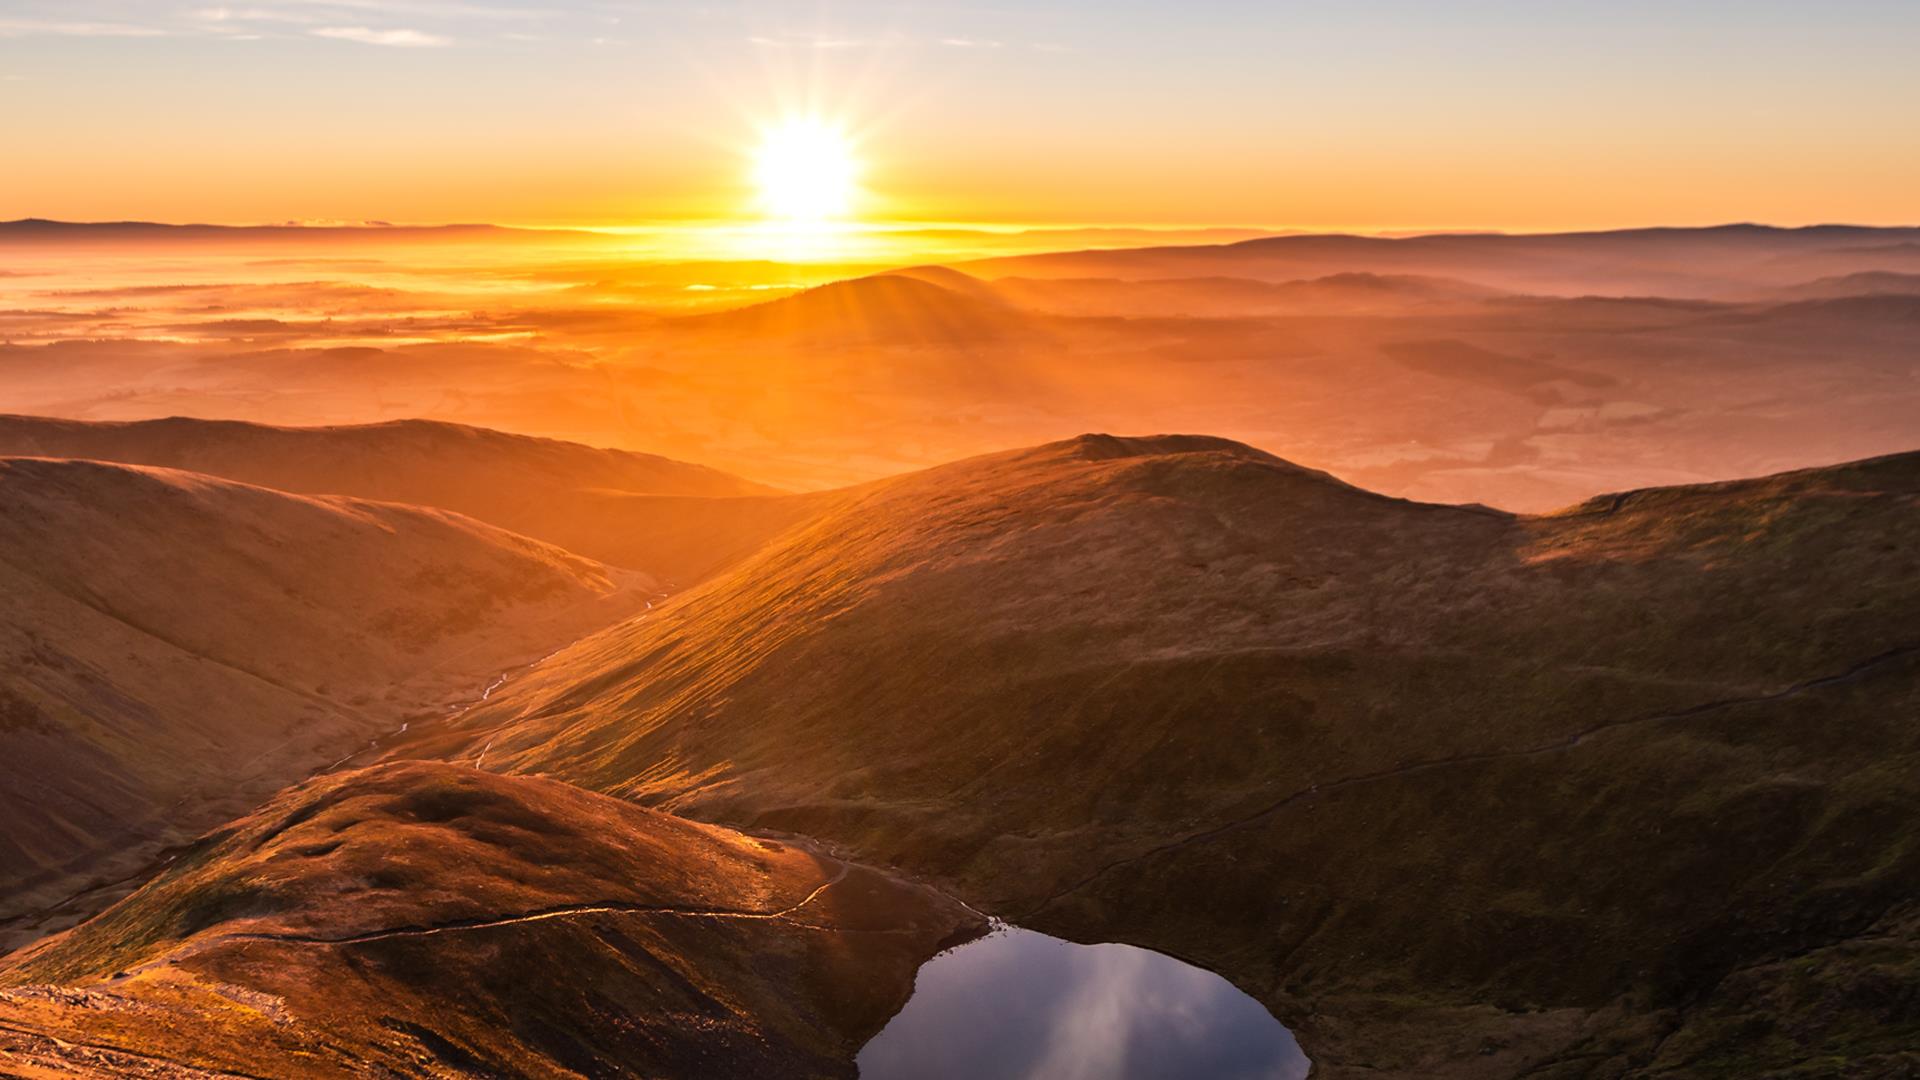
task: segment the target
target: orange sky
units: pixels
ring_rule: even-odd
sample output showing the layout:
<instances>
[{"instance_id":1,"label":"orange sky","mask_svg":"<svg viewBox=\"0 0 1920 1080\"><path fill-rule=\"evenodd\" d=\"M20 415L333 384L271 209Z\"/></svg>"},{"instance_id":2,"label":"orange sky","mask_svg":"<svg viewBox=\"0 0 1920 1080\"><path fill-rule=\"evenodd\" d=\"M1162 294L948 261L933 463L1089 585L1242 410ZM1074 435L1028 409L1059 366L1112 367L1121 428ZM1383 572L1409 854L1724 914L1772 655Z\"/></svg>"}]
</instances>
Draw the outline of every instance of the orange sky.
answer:
<instances>
[{"instance_id":1,"label":"orange sky","mask_svg":"<svg viewBox=\"0 0 1920 1080\"><path fill-rule=\"evenodd\" d=\"M1307 228L1558 228L1729 221L1909 223L1920 219L1920 141L1904 136L1920 93L1920 7L1887 2L1524 5L1493 0L1239 3L1047 2L1019 7L857 3L689 8L585 1L536 6L478 0L296 0L178 9L122 0L23 0L0 11L0 108L12 150L0 184L0 217L248 222L306 219L606 224L750 214L749 155L757 122L792 111L829 116L860 136L868 218L951 221L1233 224Z\"/></svg>"}]
</instances>

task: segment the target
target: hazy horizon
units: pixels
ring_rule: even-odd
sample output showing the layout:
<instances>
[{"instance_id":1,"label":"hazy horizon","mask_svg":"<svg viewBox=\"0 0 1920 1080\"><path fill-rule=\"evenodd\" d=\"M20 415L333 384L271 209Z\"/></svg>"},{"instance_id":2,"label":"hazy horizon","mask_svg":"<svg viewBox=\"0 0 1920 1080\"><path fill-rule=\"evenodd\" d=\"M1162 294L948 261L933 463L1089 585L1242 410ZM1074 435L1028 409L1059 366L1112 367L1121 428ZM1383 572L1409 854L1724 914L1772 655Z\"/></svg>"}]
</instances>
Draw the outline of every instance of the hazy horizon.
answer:
<instances>
[{"instance_id":1,"label":"hazy horizon","mask_svg":"<svg viewBox=\"0 0 1920 1080\"><path fill-rule=\"evenodd\" d=\"M276 230L340 232L372 239L382 234L464 229L497 229L560 243L575 242L598 257L620 257L635 265L685 262L752 263L843 270L846 275L924 264L959 264L1000 257L1153 247L1193 247L1227 245L1262 239L1352 237L1387 240L1445 237L1538 237L1754 229L1787 232L1822 229L1899 230L1920 226L1829 220L1792 224L1730 220L1699 225L1655 223L1620 228L1517 230L1486 228L1382 229L1310 229L1229 224L1151 225L1106 222L1033 224L964 222L886 222L839 220L809 223L728 219L564 225L534 225L493 221L424 221L291 219L270 221L154 221L130 219L75 221L32 216L0 220L0 228L39 225L88 228L157 227L169 229ZM32 243L31 237L0 234L0 242Z\"/></svg>"}]
</instances>

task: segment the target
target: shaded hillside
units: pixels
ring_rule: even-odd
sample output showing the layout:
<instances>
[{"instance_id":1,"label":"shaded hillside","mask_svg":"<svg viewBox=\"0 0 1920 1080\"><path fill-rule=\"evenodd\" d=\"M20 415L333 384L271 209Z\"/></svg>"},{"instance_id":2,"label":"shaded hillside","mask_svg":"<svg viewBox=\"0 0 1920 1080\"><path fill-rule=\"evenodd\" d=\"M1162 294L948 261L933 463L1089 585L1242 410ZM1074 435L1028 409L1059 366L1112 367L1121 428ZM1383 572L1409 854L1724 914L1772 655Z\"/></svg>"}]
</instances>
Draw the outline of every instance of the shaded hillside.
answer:
<instances>
[{"instance_id":1,"label":"shaded hillside","mask_svg":"<svg viewBox=\"0 0 1920 1080\"><path fill-rule=\"evenodd\" d=\"M807 501L782 502L770 489L709 468L649 455L425 420L310 428L182 418L120 423L87 422L40 417L0 416L0 453L84 458L184 469L298 493L330 493L449 509L607 562L644 570L668 580L690 582L711 569L725 552L743 552L808 513ZM710 551L692 551L671 538L697 528L713 537ZM671 512L683 506L697 510L684 522ZM666 497L642 503L631 496Z\"/></svg>"},{"instance_id":2,"label":"shaded hillside","mask_svg":"<svg viewBox=\"0 0 1920 1080\"><path fill-rule=\"evenodd\" d=\"M553 516L542 530L550 539L568 549L605 551L607 560L638 568L654 568L670 588L684 587L734 565L786 530L816 517L846 497L842 491L788 495L713 497L587 492L570 501L569 514Z\"/></svg>"},{"instance_id":3,"label":"shaded hillside","mask_svg":"<svg viewBox=\"0 0 1920 1080\"><path fill-rule=\"evenodd\" d=\"M1033 332L1032 318L978 290L963 291L907 274L884 274L831 283L763 304L716 314L685 317L676 324L685 332L752 339L778 339L803 342L912 345L957 345L992 341Z\"/></svg>"},{"instance_id":4,"label":"shaded hillside","mask_svg":"<svg viewBox=\"0 0 1920 1080\"><path fill-rule=\"evenodd\" d=\"M1635 491L1541 518L1385 499L1223 439L1088 437L883 481L661 612L578 643L459 725L488 768L544 772L716 821L795 829L940 878L988 910L1067 937L1146 944L1219 970L1277 1011L1325 1075L1618 1077L1677 1069L1692 1075L1882 1075L1865 1063L1902 1058L1920 1036L1920 1008L1885 984L1916 965L1916 890L1920 687L1920 554L1906 539L1920 523L1920 454L1716 486Z\"/></svg>"},{"instance_id":5,"label":"shaded hillside","mask_svg":"<svg viewBox=\"0 0 1920 1080\"><path fill-rule=\"evenodd\" d=\"M450 703L472 700L494 676L645 606L651 581L451 513L339 498L300 497L183 472L68 460L0 457L0 716L0 914L9 917L65 895L89 880L120 877L141 865L159 843L181 840L404 723L443 715Z\"/></svg>"},{"instance_id":6,"label":"shaded hillside","mask_svg":"<svg viewBox=\"0 0 1920 1080\"><path fill-rule=\"evenodd\" d=\"M113 1076L180 1066L264 1077L667 1076L853 1077L853 1053L908 997L917 965L944 945L984 930L984 920L935 892L787 843L690 823L549 781L505 778L461 766L406 763L322 778L291 789L260 810L198 841L154 881L107 913L0 965L0 1059L62 1075Z\"/></svg>"}]
</instances>

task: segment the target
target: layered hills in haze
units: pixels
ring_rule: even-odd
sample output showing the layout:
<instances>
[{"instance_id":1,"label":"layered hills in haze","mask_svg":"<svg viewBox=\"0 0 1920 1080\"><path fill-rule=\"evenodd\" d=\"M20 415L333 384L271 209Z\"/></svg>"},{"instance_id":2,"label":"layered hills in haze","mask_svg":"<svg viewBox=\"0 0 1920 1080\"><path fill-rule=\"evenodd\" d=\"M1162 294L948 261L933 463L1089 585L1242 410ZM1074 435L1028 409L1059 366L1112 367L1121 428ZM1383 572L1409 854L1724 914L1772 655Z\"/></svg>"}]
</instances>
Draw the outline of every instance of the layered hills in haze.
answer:
<instances>
[{"instance_id":1,"label":"layered hills in haze","mask_svg":"<svg viewBox=\"0 0 1920 1080\"><path fill-rule=\"evenodd\" d=\"M689 583L804 515L815 500L782 497L772 489L708 468L660 457L427 421L302 428L183 418L124 423L93 423L26 416L0 416L0 454L76 457L189 470L298 493L339 494L448 509L618 565L650 571L664 581Z\"/></svg>"},{"instance_id":2,"label":"layered hills in haze","mask_svg":"<svg viewBox=\"0 0 1920 1080\"><path fill-rule=\"evenodd\" d=\"M0 1072L30 1077L853 1076L860 1047L908 1002L921 962L1004 921L1078 945L1138 946L1196 966L1325 1080L1877 1080L1920 1076L1920 486L1920 230L1737 226L1550 235L1299 236L907 266L647 261L627 238L488 244L489 231L280 233L0 225L0 403L0 450L0 951ZM1114 982L1086 998L1113 1025Z\"/></svg>"},{"instance_id":3,"label":"layered hills in haze","mask_svg":"<svg viewBox=\"0 0 1920 1080\"><path fill-rule=\"evenodd\" d=\"M15 243L0 288L0 404L8 410L104 421L211 415L275 425L340 425L424 416L700 461L792 492L844 487L985 452L1055 440L1085 431L1201 430L1261 446L1390 495L1542 512L1609 490L1756 475L1912 448L1920 402L1913 367L1920 322L1899 305L1853 301L1895 292L1920 269L1913 229L1723 227L1545 235L1285 236L1222 244L1067 252L936 266L647 260L603 237L550 250L513 243L393 246L403 230L346 230L316 249L301 230L265 231L238 249L163 228L129 249ZM650 553L596 545L590 500L571 499L497 523L627 566ZM1575 380L1503 380L1435 364L1409 370L1397 357L1427 342L1571 372Z\"/></svg>"},{"instance_id":4,"label":"layered hills in haze","mask_svg":"<svg viewBox=\"0 0 1920 1080\"><path fill-rule=\"evenodd\" d=\"M1739 296L1762 284L1783 285L1817 275L1821 267L1865 260L1898 261L1912 259L1920 230L1829 225L1792 228L1735 224L1705 228L1659 228L1549 234L1445 233L1400 237L1316 234L1254 238L1224 245L1176 246L1013 256L963 264L963 269L990 277L1115 278L1227 276L1272 281L1345 273L1434 275L1529 293L1568 294L1657 295L1687 297Z\"/></svg>"}]
</instances>

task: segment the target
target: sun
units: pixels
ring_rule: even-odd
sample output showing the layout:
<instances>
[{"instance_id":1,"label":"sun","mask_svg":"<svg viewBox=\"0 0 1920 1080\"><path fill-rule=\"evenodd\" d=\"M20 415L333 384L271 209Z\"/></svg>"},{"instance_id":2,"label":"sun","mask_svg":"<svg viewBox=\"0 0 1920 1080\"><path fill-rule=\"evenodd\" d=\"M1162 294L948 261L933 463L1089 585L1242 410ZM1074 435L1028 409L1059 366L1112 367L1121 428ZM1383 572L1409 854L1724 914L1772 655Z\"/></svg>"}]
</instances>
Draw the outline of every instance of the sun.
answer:
<instances>
[{"instance_id":1,"label":"sun","mask_svg":"<svg viewBox=\"0 0 1920 1080\"><path fill-rule=\"evenodd\" d=\"M755 157L754 175L762 210L771 217L791 222L820 222L842 217L852 209L859 169L850 140L839 127L815 118L794 118L765 130Z\"/></svg>"}]
</instances>

